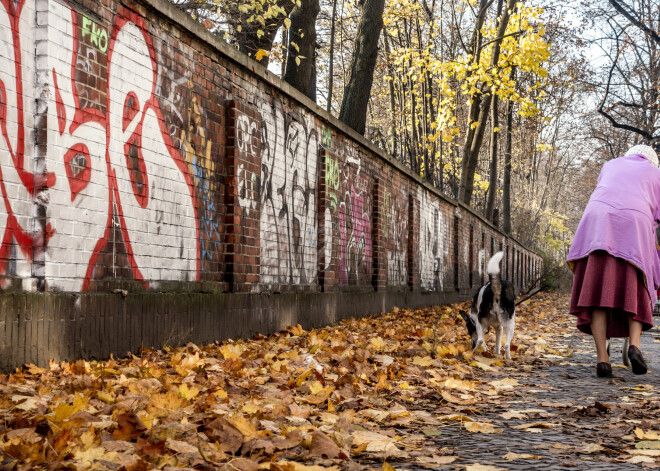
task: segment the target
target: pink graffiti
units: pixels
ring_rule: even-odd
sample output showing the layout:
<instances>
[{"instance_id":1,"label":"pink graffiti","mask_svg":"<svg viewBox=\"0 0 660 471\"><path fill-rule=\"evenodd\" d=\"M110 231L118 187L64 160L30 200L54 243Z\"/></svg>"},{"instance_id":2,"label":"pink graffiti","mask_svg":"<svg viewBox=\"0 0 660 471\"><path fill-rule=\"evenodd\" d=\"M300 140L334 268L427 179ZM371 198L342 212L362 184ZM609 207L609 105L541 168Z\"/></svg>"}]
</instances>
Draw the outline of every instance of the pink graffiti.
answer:
<instances>
[{"instance_id":1,"label":"pink graffiti","mask_svg":"<svg viewBox=\"0 0 660 471\"><path fill-rule=\"evenodd\" d=\"M340 270L339 278L340 284L347 284L348 280L349 264L348 257L354 256L355 269L357 272L357 263L361 252L363 256L363 261L366 266L370 266L372 253L371 225L368 212L364 208L364 193L357 193L353 187L351 187L350 199L351 219L352 233L347 237L347 227L346 202L340 203L339 212L340 254L339 266Z\"/></svg>"},{"instance_id":2,"label":"pink graffiti","mask_svg":"<svg viewBox=\"0 0 660 471\"><path fill-rule=\"evenodd\" d=\"M354 231L354 238L361 243L364 247L365 258L368 265L371 263L371 251L372 247L371 232L371 225L368 212L364 208L364 193L356 194L354 188L351 188L351 197L354 219L353 223Z\"/></svg>"}]
</instances>

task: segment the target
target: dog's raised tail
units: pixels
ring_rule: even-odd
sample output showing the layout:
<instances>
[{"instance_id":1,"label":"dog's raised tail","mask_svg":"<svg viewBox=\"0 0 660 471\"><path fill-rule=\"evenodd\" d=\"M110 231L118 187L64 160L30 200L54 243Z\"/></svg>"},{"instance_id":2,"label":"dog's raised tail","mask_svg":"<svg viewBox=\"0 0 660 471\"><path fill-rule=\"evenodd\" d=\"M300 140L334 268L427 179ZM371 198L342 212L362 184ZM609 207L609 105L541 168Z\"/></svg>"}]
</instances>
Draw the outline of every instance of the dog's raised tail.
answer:
<instances>
[{"instance_id":1,"label":"dog's raised tail","mask_svg":"<svg viewBox=\"0 0 660 471\"><path fill-rule=\"evenodd\" d=\"M502 251L499 251L492 256L488 262L487 267L487 272L489 276L490 281L494 299L494 305L499 305L502 287L500 273L500 263L504 255Z\"/></svg>"},{"instance_id":2,"label":"dog's raised tail","mask_svg":"<svg viewBox=\"0 0 660 471\"><path fill-rule=\"evenodd\" d=\"M500 274L500 263L504 255L503 251L499 251L490 258L487 265L487 272L489 276L496 276Z\"/></svg>"}]
</instances>

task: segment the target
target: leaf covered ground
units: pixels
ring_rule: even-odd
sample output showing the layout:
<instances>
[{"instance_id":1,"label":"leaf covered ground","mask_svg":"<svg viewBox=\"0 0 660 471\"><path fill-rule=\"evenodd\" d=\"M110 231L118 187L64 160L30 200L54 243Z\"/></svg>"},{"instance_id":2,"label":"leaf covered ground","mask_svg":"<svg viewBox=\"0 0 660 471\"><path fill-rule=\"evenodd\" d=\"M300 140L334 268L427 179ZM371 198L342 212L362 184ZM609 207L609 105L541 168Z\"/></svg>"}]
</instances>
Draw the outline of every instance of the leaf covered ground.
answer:
<instances>
[{"instance_id":1,"label":"leaf covered ground","mask_svg":"<svg viewBox=\"0 0 660 471\"><path fill-rule=\"evenodd\" d=\"M596 379L590 337L576 335L573 320L567 313L567 297L545 293L519 305L511 361L489 352L471 353L465 326L457 311L466 304L416 310L396 309L386 314L344 321L337 325L305 332L299 325L270 336L211 345L143 351L139 356L98 362L53 363L46 369L30 365L10 376L0 376L0 469L64 469L133 470L185 468L253 471L259 469L291 471L412 468L484 470L521 469L544 465L577 466L586 461L615 467L655 466L660 454L660 400L651 375L637 379L621 367L612 380ZM492 332L486 345L495 344Z\"/></svg>"}]
</instances>

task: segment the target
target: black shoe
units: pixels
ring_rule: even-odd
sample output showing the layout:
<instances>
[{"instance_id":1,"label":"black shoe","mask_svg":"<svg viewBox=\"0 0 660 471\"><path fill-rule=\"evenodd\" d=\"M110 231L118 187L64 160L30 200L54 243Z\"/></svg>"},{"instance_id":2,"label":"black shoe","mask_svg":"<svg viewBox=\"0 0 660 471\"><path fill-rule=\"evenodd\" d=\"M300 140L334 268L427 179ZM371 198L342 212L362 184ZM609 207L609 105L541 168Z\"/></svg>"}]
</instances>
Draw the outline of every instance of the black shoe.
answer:
<instances>
[{"instance_id":1,"label":"black shoe","mask_svg":"<svg viewBox=\"0 0 660 471\"><path fill-rule=\"evenodd\" d=\"M628 351L628 356L631 364L633 373L639 375L647 373L647 366L640 350L635 345L630 345Z\"/></svg>"},{"instance_id":2,"label":"black shoe","mask_svg":"<svg viewBox=\"0 0 660 471\"><path fill-rule=\"evenodd\" d=\"M600 377L611 377L612 375L612 371L611 364L607 362L600 362L598 363L597 364L597 376Z\"/></svg>"}]
</instances>

